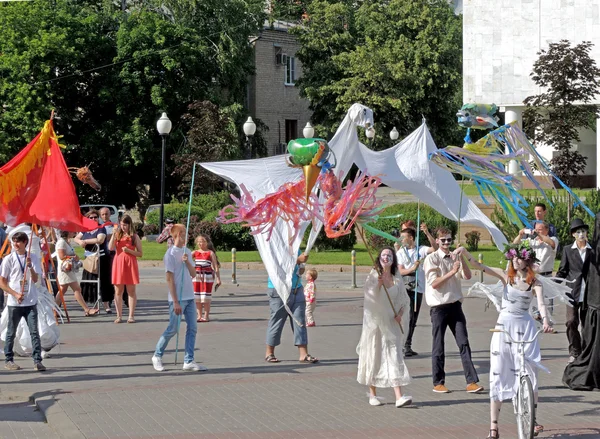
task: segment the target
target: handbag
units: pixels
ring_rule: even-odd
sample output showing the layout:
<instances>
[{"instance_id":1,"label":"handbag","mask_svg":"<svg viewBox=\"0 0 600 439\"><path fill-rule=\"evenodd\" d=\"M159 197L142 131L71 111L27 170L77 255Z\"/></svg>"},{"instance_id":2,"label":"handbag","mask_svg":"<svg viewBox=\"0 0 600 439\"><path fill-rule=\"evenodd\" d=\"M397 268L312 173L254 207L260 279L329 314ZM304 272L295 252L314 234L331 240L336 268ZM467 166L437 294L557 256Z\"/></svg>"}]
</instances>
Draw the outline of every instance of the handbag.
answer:
<instances>
[{"instance_id":1,"label":"handbag","mask_svg":"<svg viewBox=\"0 0 600 439\"><path fill-rule=\"evenodd\" d=\"M83 268L87 271L92 274L98 274L99 259L99 255L93 254L95 255L88 256L84 259L83 264Z\"/></svg>"}]
</instances>

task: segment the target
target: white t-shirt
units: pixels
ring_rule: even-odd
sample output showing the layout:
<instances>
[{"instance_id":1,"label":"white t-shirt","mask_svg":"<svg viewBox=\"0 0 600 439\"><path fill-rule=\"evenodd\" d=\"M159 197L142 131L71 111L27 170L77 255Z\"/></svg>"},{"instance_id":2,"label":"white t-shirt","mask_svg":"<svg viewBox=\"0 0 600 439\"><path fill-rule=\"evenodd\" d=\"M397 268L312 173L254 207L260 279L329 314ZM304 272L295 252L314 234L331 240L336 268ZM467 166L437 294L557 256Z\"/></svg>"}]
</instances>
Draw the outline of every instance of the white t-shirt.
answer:
<instances>
[{"instance_id":1,"label":"white t-shirt","mask_svg":"<svg viewBox=\"0 0 600 439\"><path fill-rule=\"evenodd\" d=\"M549 237L555 244L554 249L548 244L538 239L529 239L530 247L535 251L537 259L540 261L538 267L537 272L541 273L550 272L554 270L554 264L559 244L557 237Z\"/></svg>"},{"instance_id":2,"label":"white t-shirt","mask_svg":"<svg viewBox=\"0 0 600 439\"><path fill-rule=\"evenodd\" d=\"M396 254L398 262L401 265L406 269L411 267L416 261L424 259L429 253L430 247L424 245L419 247L418 256L416 247L410 249L406 247L401 247L399 251ZM425 276L423 266L423 260L417 270L416 275L418 279L416 292L421 293L425 292Z\"/></svg>"},{"instance_id":3,"label":"white t-shirt","mask_svg":"<svg viewBox=\"0 0 600 439\"><path fill-rule=\"evenodd\" d=\"M181 291L181 300L194 300L194 294L192 280L188 269L182 259L184 252L188 255L188 260L193 262L191 251L186 247L181 247L171 246L165 253L163 260L165 267L165 272L169 272L173 273L177 298ZM169 290L168 298L169 302L173 301L172 297ZM183 288L181 288L182 276L183 278Z\"/></svg>"},{"instance_id":4,"label":"white t-shirt","mask_svg":"<svg viewBox=\"0 0 600 439\"><path fill-rule=\"evenodd\" d=\"M6 278L10 287L15 291L20 293L22 288L21 283L23 276L23 270L27 270L26 265L26 255L19 255L13 251L10 255L4 258L0 267L0 276ZM25 290L25 296L22 303L18 303L17 299L13 295L8 295L7 305L14 307L23 307L36 305L38 298L37 288L31 284L31 272L27 272L27 284ZM30 254L33 270L40 276L42 271L39 258L34 254Z\"/></svg>"}]
</instances>

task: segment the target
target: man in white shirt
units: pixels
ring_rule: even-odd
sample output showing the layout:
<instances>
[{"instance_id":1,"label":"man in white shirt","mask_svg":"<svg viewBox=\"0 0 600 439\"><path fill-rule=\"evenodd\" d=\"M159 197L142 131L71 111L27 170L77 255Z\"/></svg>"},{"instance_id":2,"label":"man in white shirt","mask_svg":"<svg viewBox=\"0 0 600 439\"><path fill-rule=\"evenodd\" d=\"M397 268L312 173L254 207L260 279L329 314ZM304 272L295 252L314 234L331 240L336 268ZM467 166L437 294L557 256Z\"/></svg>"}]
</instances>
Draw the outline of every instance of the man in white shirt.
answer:
<instances>
[{"instance_id":1,"label":"man in white shirt","mask_svg":"<svg viewBox=\"0 0 600 439\"><path fill-rule=\"evenodd\" d=\"M462 309L463 296L462 292L461 279L471 279L471 272L463 256L450 252L450 246L453 240L450 230L442 227L437 230L437 242L439 249L425 257L424 270L426 281L425 298L429 306L432 325L432 359L433 391L437 393L449 393L449 389L445 385L445 346L444 341L446 329L449 327L455 338L460 354L467 384L466 391L470 393L478 393L484 389L478 383L479 379L471 358L471 352L466 325L466 319Z\"/></svg>"},{"instance_id":2,"label":"man in white shirt","mask_svg":"<svg viewBox=\"0 0 600 439\"><path fill-rule=\"evenodd\" d=\"M196 275L194 260L190 251L186 246L186 227L181 224L175 224L171 231L174 241L174 245L168 248L163 259L165 267L167 283L169 292L168 296L170 320L167 328L158 341L154 355L152 359L154 369L158 371L165 371L162 360L167 345L172 337L177 333L180 319L183 313L186 324L185 350L183 371L207 371L206 367L195 363L194 358L195 341L197 332L196 309L192 279Z\"/></svg>"},{"instance_id":3,"label":"man in white shirt","mask_svg":"<svg viewBox=\"0 0 600 439\"><path fill-rule=\"evenodd\" d=\"M409 330L405 342L405 356L408 357L418 355L418 353L412 350L412 339L418 318L422 302L423 293L425 290L425 278L423 269L421 263L427 255L433 252L435 248L422 245L417 251L415 239L416 235L415 229L407 228L401 231L401 240L402 246L398 249L396 254L398 262L399 271L403 278L407 293L410 299L410 315Z\"/></svg>"},{"instance_id":4,"label":"man in white shirt","mask_svg":"<svg viewBox=\"0 0 600 439\"><path fill-rule=\"evenodd\" d=\"M14 363L14 342L17 328L22 318L25 318L30 333L33 352L34 369L38 371L45 371L46 367L42 363L42 354L41 343L38 330L37 294L36 284L41 273L40 259L34 254L27 254L27 245L29 240L26 234L22 232L12 234L11 239L14 251L8 256L4 258L0 270L0 288L8 293L7 309L8 315L8 321L7 332L4 350L5 358L5 369L10 370L19 370L20 366Z\"/></svg>"}]
</instances>

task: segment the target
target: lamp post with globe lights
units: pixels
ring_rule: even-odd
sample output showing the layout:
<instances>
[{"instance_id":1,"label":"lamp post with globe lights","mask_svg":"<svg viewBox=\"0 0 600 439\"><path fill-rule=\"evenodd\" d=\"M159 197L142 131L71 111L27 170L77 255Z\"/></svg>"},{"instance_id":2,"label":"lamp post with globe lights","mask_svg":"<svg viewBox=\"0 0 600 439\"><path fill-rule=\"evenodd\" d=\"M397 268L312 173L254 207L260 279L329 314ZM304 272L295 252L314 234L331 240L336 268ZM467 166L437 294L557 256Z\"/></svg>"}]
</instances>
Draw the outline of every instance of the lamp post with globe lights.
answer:
<instances>
[{"instance_id":1,"label":"lamp post with globe lights","mask_svg":"<svg viewBox=\"0 0 600 439\"><path fill-rule=\"evenodd\" d=\"M303 129L303 134L305 138L313 138L314 136L315 131L313 126L309 123L311 122L307 122L306 126Z\"/></svg>"},{"instance_id":2,"label":"lamp post with globe lights","mask_svg":"<svg viewBox=\"0 0 600 439\"><path fill-rule=\"evenodd\" d=\"M365 134L368 140L370 147L373 143L373 140L375 136L375 129L372 127L374 126L370 126L365 130Z\"/></svg>"},{"instance_id":3,"label":"lamp post with globe lights","mask_svg":"<svg viewBox=\"0 0 600 439\"><path fill-rule=\"evenodd\" d=\"M251 143L251 137L255 135L256 129L256 125L252 118L248 117L247 121L243 125L243 130L246 137L246 145L245 158L248 159L252 158Z\"/></svg>"},{"instance_id":4,"label":"lamp post with globe lights","mask_svg":"<svg viewBox=\"0 0 600 439\"><path fill-rule=\"evenodd\" d=\"M165 183L165 175L166 153L166 139L170 132L172 127L172 123L165 112L163 112L161 117L158 120L156 124L157 130L159 134L162 138L162 153L161 176L161 190L160 199L159 222L159 233L161 232L164 224L164 205Z\"/></svg>"},{"instance_id":5,"label":"lamp post with globe lights","mask_svg":"<svg viewBox=\"0 0 600 439\"><path fill-rule=\"evenodd\" d=\"M390 138L392 141L392 146L393 146L399 137L399 133L395 126L389 133Z\"/></svg>"}]
</instances>

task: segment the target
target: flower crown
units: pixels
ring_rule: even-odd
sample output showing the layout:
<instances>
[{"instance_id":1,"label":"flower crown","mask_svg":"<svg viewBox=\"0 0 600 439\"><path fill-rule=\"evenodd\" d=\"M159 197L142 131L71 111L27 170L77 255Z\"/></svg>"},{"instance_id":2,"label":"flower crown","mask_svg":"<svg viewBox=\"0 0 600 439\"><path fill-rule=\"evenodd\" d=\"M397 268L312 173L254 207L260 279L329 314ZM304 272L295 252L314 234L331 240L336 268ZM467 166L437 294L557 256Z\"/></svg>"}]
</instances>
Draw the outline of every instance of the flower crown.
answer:
<instances>
[{"instance_id":1,"label":"flower crown","mask_svg":"<svg viewBox=\"0 0 600 439\"><path fill-rule=\"evenodd\" d=\"M509 244L505 245L504 251L504 255L507 260L511 260L516 257L525 261L539 262L539 260L537 259L535 251L531 247L529 241L526 240L518 244Z\"/></svg>"}]
</instances>

